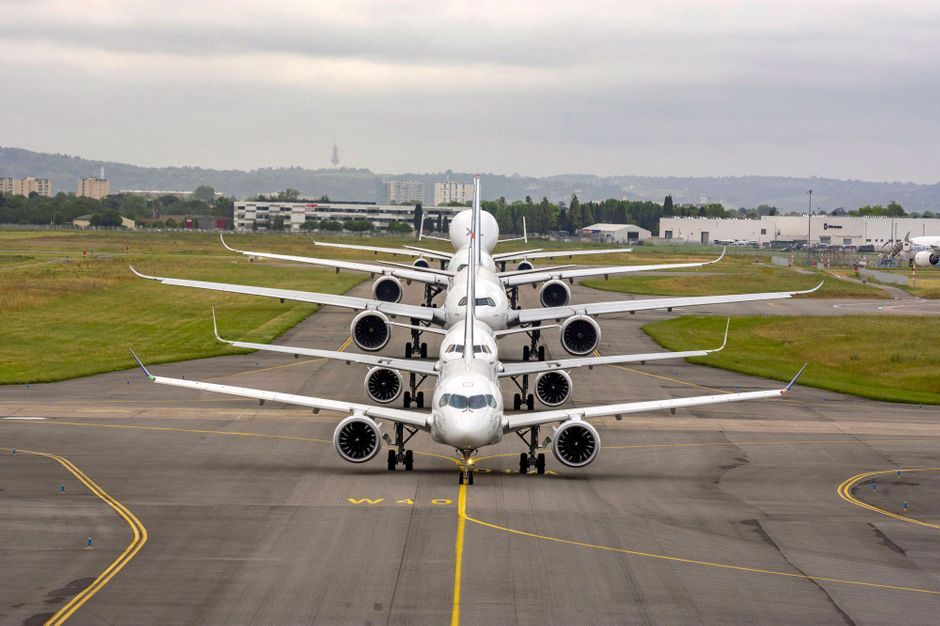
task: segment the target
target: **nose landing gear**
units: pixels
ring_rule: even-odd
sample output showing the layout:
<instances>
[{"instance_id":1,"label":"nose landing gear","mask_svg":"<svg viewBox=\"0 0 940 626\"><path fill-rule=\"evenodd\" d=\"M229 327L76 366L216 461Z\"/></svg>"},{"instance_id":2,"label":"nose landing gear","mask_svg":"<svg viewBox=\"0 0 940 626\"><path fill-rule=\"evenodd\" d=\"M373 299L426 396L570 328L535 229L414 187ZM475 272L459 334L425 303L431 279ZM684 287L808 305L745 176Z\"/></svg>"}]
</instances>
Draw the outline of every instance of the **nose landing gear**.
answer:
<instances>
[{"instance_id":1,"label":"nose landing gear","mask_svg":"<svg viewBox=\"0 0 940 626\"><path fill-rule=\"evenodd\" d=\"M476 454L476 450L459 450L457 451L461 458L459 462L459 471L458 484L461 485L465 484L472 485L474 482L473 461L472 457Z\"/></svg>"}]
</instances>

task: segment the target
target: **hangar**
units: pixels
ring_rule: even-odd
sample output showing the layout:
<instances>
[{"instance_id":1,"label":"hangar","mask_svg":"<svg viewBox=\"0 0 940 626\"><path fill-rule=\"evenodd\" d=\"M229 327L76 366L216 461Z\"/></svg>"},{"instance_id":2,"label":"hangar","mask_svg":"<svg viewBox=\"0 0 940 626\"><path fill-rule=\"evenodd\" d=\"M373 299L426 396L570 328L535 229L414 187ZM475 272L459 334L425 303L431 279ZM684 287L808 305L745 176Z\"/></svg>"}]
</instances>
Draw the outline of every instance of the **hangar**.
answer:
<instances>
[{"instance_id":1,"label":"hangar","mask_svg":"<svg viewBox=\"0 0 940 626\"><path fill-rule=\"evenodd\" d=\"M650 238L652 235L651 231L632 224L618 224L598 223L583 228L579 231L583 239L588 239L599 242L638 242Z\"/></svg>"}]
</instances>

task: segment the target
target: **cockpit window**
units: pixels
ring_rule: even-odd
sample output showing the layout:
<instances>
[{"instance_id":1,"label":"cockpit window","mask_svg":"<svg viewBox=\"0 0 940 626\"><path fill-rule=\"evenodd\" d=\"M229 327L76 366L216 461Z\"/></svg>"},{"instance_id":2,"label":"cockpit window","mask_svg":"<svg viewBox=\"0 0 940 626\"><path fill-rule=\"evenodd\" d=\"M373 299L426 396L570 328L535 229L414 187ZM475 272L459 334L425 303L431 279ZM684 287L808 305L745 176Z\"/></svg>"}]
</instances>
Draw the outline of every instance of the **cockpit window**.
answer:
<instances>
[{"instance_id":1,"label":"cockpit window","mask_svg":"<svg viewBox=\"0 0 940 626\"><path fill-rule=\"evenodd\" d=\"M448 405L453 408L461 410L466 409L468 405L468 397L460 395L455 394L451 394L449 397Z\"/></svg>"},{"instance_id":2,"label":"cockpit window","mask_svg":"<svg viewBox=\"0 0 940 626\"><path fill-rule=\"evenodd\" d=\"M475 300L476 306L490 306L494 307L496 306L495 302L492 298L488 297L481 298L476 298ZM467 303L467 297L465 296L458 301L458 306L465 306Z\"/></svg>"},{"instance_id":3,"label":"cockpit window","mask_svg":"<svg viewBox=\"0 0 940 626\"><path fill-rule=\"evenodd\" d=\"M491 348L485 344L475 344L473 347L474 353L477 354L483 353L486 354L491 354L492 352ZM449 346L445 353L456 353L463 354L464 350L464 346L459 344L454 344Z\"/></svg>"},{"instance_id":4,"label":"cockpit window","mask_svg":"<svg viewBox=\"0 0 940 626\"><path fill-rule=\"evenodd\" d=\"M486 407L497 408L496 398L490 394L481 394L468 397L456 394L443 394L439 402L440 407L448 406L460 410L478 410Z\"/></svg>"}]
</instances>

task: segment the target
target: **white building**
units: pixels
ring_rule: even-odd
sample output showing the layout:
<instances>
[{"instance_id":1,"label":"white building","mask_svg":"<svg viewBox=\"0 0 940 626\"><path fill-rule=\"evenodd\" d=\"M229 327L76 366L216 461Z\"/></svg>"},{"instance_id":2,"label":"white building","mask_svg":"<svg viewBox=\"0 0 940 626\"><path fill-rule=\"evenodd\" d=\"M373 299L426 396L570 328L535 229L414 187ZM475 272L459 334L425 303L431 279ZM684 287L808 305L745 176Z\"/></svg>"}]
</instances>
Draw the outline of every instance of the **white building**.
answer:
<instances>
[{"instance_id":1,"label":"white building","mask_svg":"<svg viewBox=\"0 0 940 626\"><path fill-rule=\"evenodd\" d=\"M472 203L473 197L473 183L462 183L448 181L444 182L434 182L434 205L440 206L455 202L467 204Z\"/></svg>"},{"instance_id":2,"label":"white building","mask_svg":"<svg viewBox=\"0 0 940 626\"><path fill-rule=\"evenodd\" d=\"M743 240L755 242L763 246L770 246L772 242L822 243L839 246L853 246L872 245L877 249L890 242L903 239L908 232L912 236L940 235L940 218L926 218L857 217L813 215L811 219L806 215L798 216L762 216L760 220L689 217L665 217L660 219L660 237L668 240L695 243L711 243Z\"/></svg>"},{"instance_id":3,"label":"white building","mask_svg":"<svg viewBox=\"0 0 940 626\"><path fill-rule=\"evenodd\" d=\"M648 230L635 225L627 224L615 224L600 223L582 228L579 232L583 238L589 238L593 241L604 242L630 242L635 243L650 238L653 234Z\"/></svg>"},{"instance_id":4,"label":"white building","mask_svg":"<svg viewBox=\"0 0 940 626\"><path fill-rule=\"evenodd\" d=\"M413 180L405 181L386 178L382 180L382 198L385 204L414 204L419 202L423 203L425 196L425 186L423 182Z\"/></svg>"},{"instance_id":5,"label":"white building","mask_svg":"<svg viewBox=\"0 0 940 626\"><path fill-rule=\"evenodd\" d=\"M386 205L343 203L237 201L234 207L234 221L235 229L240 231L253 230L271 230L277 218L281 218L284 230L299 231L305 222L317 220L352 221L370 221L376 228L385 229L390 223L397 222L413 224L414 207L407 205ZM458 212L465 209L458 207L424 207L423 212L424 218L437 219L438 214L450 219Z\"/></svg>"}]
</instances>

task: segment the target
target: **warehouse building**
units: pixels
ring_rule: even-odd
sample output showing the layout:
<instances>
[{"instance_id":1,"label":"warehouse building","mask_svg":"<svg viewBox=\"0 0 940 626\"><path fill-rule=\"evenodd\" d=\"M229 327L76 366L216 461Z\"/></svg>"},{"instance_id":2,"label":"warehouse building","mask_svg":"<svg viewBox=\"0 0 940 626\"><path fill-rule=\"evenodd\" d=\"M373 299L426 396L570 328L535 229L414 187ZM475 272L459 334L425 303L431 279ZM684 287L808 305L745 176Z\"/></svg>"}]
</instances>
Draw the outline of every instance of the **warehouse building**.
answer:
<instances>
[{"instance_id":1,"label":"warehouse building","mask_svg":"<svg viewBox=\"0 0 940 626\"><path fill-rule=\"evenodd\" d=\"M587 238L596 242L636 243L643 240L648 239L652 236L652 232L635 225L627 224L615 224L599 223L579 229L582 239Z\"/></svg>"},{"instance_id":2,"label":"warehouse building","mask_svg":"<svg viewBox=\"0 0 940 626\"><path fill-rule=\"evenodd\" d=\"M330 220L342 222L351 221L370 221L377 229L386 229L393 222L412 224L414 216L414 207L407 205L382 205L359 203L334 203L237 201L234 208L235 229L239 231L260 230L271 230L279 217L284 230L299 231L305 222ZM452 219L455 214L465 208L459 207L424 207L423 212L424 217L436 219L439 213L444 218Z\"/></svg>"},{"instance_id":3,"label":"warehouse building","mask_svg":"<svg viewBox=\"0 0 940 626\"><path fill-rule=\"evenodd\" d=\"M911 236L940 235L940 218L851 217L845 216L813 215L811 219L806 215L762 216L760 220L692 217L665 217L660 219L660 237L669 241L712 244L728 244L741 241L752 242L764 247L797 243L824 244L832 246L873 246L877 249L892 241L902 240L909 232Z\"/></svg>"}]
</instances>

